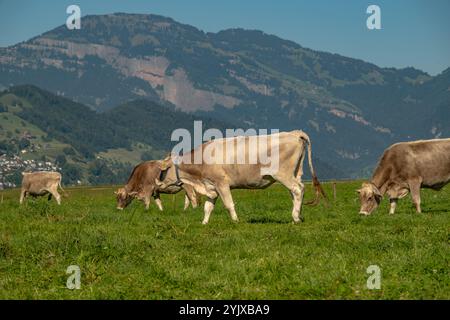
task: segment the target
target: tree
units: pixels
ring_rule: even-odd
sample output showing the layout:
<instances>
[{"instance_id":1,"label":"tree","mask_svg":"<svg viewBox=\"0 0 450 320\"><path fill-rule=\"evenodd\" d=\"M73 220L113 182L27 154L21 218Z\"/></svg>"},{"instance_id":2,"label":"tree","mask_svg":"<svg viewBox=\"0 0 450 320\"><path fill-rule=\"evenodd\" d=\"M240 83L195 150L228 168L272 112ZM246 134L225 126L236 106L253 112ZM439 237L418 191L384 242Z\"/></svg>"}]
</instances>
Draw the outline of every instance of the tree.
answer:
<instances>
[{"instance_id":1,"label":"tree","mask_svg":"<svg viewBox=\"0 0 450 320\"><path fill-rule=\"evenodd\" d=\"M88 177L90 183L95 184L110 184L115 182L115 177L116 179L114 172L107 166L106 162L97 159L90 164L89 169L90 176Z\"/></svg>"},{"instance_id":2,"label":"tree","mask_svg":"<svg viewBox=\"0 0 450 320\"><path fill-rule=\"evenodd\" d=\"M141 156L141 160L143 161L147 161L153 159L153 153L150 151L145 151L143 152L142 152Z\"/></svg>"},{"instance_id":3,"label":"tree","mask_svg":"<svg viewBox=\"0 0 450 320\"><path fill-rule=\"evenodd\" d=\"M74 152L73 148L69 147L65 147L63 150L63 152L67 155L75 155L75 150Z\"/></svg>"},{"instance_id":4,"label":"tree","mask_svg":"<svg viewBox=\"0 0 450 320\"><path fill-rule=\"evenodd\" d=\"M13 154L17 152L16 146L15 145L10 143L10 141L4 140L2 141L0 141L0 154L5 153L9 155Z\"/></svg>"},{"instance_id":5,"label":"tree","mask_svg":"<svg viewBox=\"0 0 450 320\"><path fill-rule=\"evenodd\" d=\"M42 137L43 142L50 142L52 139L48 134L47 135Z\"/></svg>"},{"instance_id":6,"label":"tree","mask_svg":"<svg viewBox=\"0 0 450 320\"><path fill-rule=\"evenodd\" d=\"M63 183L66 184L73 184L77 183L77 181L81 179L82 175L82 172L79 166L75 165L76 164L65 163L62 167L62 171Z\"/></svg>"},{"instance_id":7,"label":"tree","mask_svg":"<svg viewBox=\"0 0 450 320\"><path fill-rule=\"evenodd\" d=\"M61 167L65 165L67 161L66 157L63 155L61 154L56 157L55 162L57 165L61 166Z\"/></svg>"},{"instance_id":8,"label":"tree","mask_svg":"<svg viewBox=\"0 0 450 320\"><path fill-rule=\"evenodd\" d=\"M17 170L12 173L12 174L8 176L7 180L12 183L13 183L17 186L21 185L22 177L22 175L20 171Z\"/></svg>"},{"instance_id":9,"label":"tree","mask_svg":"<svg viewBox=\"0 0 450 320\"><path fill-rule=\"evenodd\" d=\"M30 146L30 141L27 139L23 138L19 140L18 146L20 150L24 149Z\"/></svg>"}]
</instances>

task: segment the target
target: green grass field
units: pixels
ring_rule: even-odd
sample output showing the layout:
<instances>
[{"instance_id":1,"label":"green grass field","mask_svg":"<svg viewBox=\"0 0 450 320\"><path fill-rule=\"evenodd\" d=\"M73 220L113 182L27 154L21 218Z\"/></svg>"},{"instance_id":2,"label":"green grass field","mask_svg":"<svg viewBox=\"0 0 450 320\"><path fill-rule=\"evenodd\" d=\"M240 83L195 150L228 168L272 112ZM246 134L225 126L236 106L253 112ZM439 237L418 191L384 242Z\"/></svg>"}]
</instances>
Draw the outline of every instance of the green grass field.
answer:
<instances>
[{"instance_id":1,"label":"green grass field","mask_svg":"<svg viewBox=\"0 0 450 320\"><path fill-rule=\"evenodd\" d=\"M358 216L359 203L355 191L360 182L337 183L337 200L328 207L323 205L302 207L306 222L296 225L291 223L291 201L287 190L277 184L266 190L239 190L233 191L240 222L233 224L219 200L208 226L201 225L202 209L182 211L184 194L163 195L164 212L159 212L153 202L150 211L146 212L142 204L136 202L122 212L116 211L113 187L93 188L66 188L68 195L60 206L43 198L34 201L30 199L21 208L18 203L19 190L1 191L0 216L0 299L450 299L450 185L439 192L422 190L423 214L416 214L408 196L400 202L395 215L389 215L387 200L371 217ZM81 290L66 289L66 270L69 265L78 265L81 269ZM366 287L367 269L371 264L381 267L381 290L371 290ZM312 198L312 190L308 184L305 199ZM331 196L331 184L325 184L325 190Z\"/></svg>"}]
</instances>

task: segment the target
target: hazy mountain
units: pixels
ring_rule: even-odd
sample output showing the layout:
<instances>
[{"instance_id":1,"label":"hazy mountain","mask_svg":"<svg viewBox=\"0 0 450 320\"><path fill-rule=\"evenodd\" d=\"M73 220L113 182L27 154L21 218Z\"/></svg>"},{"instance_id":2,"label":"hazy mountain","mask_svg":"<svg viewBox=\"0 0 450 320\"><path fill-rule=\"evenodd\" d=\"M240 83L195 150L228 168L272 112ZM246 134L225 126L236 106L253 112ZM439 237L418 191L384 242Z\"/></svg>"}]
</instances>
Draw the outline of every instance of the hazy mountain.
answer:
<instances>
[{"instance_id":1,"label":"hazy mountain","mask_svg":"<svg viewBox=\"0 0 450 320\"><path fill-rule=\"evenodd\" d=\"M302 129L312 136L314 155L346 176L358 176L366 174L377 160L384 148L395 141L450 136L450 70L434 77L413 68L398 69L384 68L359 60L305 48L300 45L260 31L237 29L226 30L216 33L208 33L165 17L139 14L112 14L83 17L81 30L70 30L62 26L25 42L0 50L0 86L30 83L85 104L95 110L107 110L135 99L152 100L170 113L172 108L192 114L176 124L192 127L188 120L199 116L217 119L234 127L277 128L281 130ZM121 125L118 111L107 112L107 117L118 129ZM167 133L149 141L153 145L167 146ZM154 123L142 124L134 133L150 132ZM134 104L133 112L149 113L139 104Z\"/></svg>"}]
</instances>

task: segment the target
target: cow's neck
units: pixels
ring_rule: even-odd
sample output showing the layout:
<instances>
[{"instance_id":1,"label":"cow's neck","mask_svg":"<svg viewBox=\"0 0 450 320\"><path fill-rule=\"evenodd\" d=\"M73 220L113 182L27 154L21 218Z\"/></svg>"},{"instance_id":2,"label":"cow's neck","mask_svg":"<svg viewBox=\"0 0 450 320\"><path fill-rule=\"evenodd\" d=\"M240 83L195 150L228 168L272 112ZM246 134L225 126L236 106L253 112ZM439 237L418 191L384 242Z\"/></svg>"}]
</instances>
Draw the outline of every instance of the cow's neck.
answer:
<instances>
[{"instance_id":1,"label":"cow's neck","mask_svg":"<svg viewBox=\"0 0 450 320\"><path fill-rule=\"evenodd\" d=\"M371 183L380 191L382 195L384 195L387 189L389 177L386 173L385 171L376 170L370 182Z\"/></svg>"},{"instance_id":2,"label":"cow's neck","mask_svg":"<svg viewBox=\"0 0 450 320\"><path fill-rule=\"evenodd\" d=\"M129 193L133 191L136 191L134 190L136 186L134 185L132 185L128 183L129 184L126 184L124 188L127 193Z\"/></svg>"},{"instance_id":3,"label":"cow's neck","mask_svg":"<svg viewBox=\"0 0 450 320\"><path fill-rule=\"evenodd\" d=\"M197 166L190 164L180 163L178 166L178 175L181 180L183 178L188 179L192 178L197 177L198 173L199 175L199 170Z\"/></svg>"}]
</instances>

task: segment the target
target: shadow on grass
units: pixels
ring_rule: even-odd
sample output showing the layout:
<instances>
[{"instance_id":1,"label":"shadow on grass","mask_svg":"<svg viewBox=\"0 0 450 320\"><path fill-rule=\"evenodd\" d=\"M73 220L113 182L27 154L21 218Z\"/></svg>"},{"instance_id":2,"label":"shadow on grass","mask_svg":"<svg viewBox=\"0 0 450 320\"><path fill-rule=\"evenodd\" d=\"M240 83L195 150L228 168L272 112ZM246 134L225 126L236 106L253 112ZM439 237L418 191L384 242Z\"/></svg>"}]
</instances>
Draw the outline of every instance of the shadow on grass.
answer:
<instances>
[{"instance_id":1,"label":"shadow on grass","mask_svg":"<svg viewBox=\"0 0 450 320\"><path fill-rule=\"evenodd\" d=\"M292 222L287 220L278 219L267 217L253 217L255 218L250 218L246 220L247 223L254 224L288 224Z\"/></svg>"},{"instance_id":2,"label":"shadow on grass","mask_svg":"<svg viewBox=\"0 0 450 320\"><path fill-rule=\"evenodd\" d=\"M449 214L450 212L448 209L444 208L424 208L426 209L422 209L422 213L417 213L415 210L413 213L418 215L425 214Z\"/></svg>"}]
</instances>

